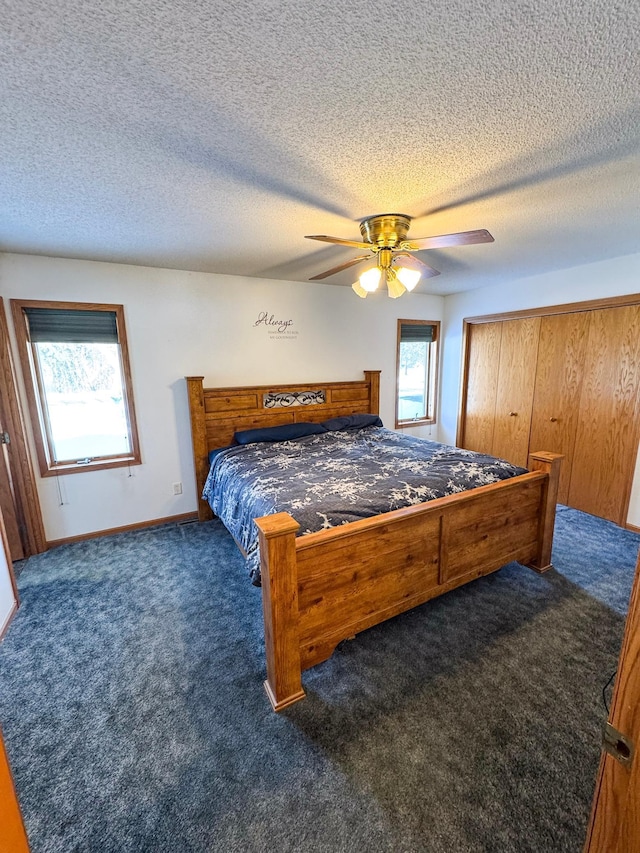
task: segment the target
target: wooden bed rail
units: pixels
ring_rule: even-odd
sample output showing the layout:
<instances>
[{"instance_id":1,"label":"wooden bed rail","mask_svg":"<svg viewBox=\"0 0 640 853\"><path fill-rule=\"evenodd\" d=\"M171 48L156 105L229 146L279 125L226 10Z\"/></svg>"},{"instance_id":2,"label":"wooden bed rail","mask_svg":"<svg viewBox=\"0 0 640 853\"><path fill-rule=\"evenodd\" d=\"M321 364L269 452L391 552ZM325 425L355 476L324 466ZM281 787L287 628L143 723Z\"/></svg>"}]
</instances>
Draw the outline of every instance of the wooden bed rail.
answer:
<instances>
[{"instance_id":1,"label":"wooden bed rail","mask_svg":"<svg viewBox=\"0 0 640 853\"><path fill-rule=\"evenodd\" d=\"M529 474L297 538L298 523L286 512L256 519L260 544L267 669L266 691L274 710L279 711L304 698L301 671L328 658L342 640L515 560L541 572L551 568L551 550L561 455L542 452L531 454Z\"/></svg>"}]
</instances>

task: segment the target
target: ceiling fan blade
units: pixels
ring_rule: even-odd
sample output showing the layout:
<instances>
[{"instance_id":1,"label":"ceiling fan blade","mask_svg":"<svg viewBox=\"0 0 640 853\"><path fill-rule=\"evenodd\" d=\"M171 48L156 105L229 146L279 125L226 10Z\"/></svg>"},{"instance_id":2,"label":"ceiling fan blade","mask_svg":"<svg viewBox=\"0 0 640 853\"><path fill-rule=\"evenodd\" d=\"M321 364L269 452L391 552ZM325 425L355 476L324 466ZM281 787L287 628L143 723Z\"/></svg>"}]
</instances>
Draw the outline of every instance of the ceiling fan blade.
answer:
<instances>
[{"instance_id":1,"label":"ceiling fan blade","mask_svg":"<svg viewBox=\"0 0 640 853\"><path fill-rule=\"evenodd\" d=\"M342 245L363 249L369 249L373 250L374 246L373 244L365 242L361 242L340 238L323 235L305 235L305 239L310 239Z\"/></svg>"},{"instance_id":2,"label":"ceiling fan blade","mask_svg":"<svg viewBox=\"0 0 640 853\"><path fill-rule=\"evenodd\" d=\"M414 263L422 268L422 275L428 278L440 275L440 271L439 271L425 263L417 257L407 252L395 253L395 258L405 257L410 258Z\"/></svg>"},{"instance_id":3,"label":"ceiling fan blade","mask_svg":"<svg viewBox=\"0 0 640 853\"><path fill-rule=\"evenodd\" d=\"M494 237L485 229L469 231L438 236L419 238L400 242L399 248L402 249L415 251L429 249L450 247L490 242L494 242Z\"/></svg>"},{"instance_id":4,"label":"ceiling fan blade","mask_svg":"<svg viewBox=\"0 0 640 853\"><path fill-rule=\"evenodd\" d=\"M370 255L354 258L342 264L332 268L320 274L314 276L309 279L311 281L323 279L339 272L365 260L370 259Z\"/></svg>"}]
</instances>

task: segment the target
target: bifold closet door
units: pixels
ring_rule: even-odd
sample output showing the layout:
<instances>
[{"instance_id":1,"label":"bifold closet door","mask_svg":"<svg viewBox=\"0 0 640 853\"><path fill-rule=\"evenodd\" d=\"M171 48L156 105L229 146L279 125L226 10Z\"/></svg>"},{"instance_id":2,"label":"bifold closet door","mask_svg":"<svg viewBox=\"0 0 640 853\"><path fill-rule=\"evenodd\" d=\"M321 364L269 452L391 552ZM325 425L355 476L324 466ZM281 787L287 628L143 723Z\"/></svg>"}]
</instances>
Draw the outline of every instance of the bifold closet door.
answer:
<instances>
[{"instance_id":1,"label":"bifold closet door","mask_svg":"<svg viewBox=\"0 0 640 853\"><path fill-rule=\"evenodd\" d=\"M491 454L493 442L495 411L500 357L500 350L503 322L472 324L467 329L468 366L467 373L466 402L464 416L463 434L460 443L465 449Z\"/></svg>"},{"instance_id":2,"label":"bifold closet door","mask_svg":"<svg viewBox=\"0 0 640 853\"><path fill-rule=\"evenodd\" d=\"M640 306L633 306L596 310L591 314L580 401L574 454L569 491L569 505L620 524L625 524L631 482L638 448L640 409L639 397L640 381Z\"/></svg>"},{"instance_id":3,"label":"bifold closet door","mask_svg":"<svg viewBox=\"0 0 640 853\"><path fill-rule=\"evenodd\" d=\"M564 454L561 470L558 498L559 503L566 504L568 500L570 479L578 420L578 415L591 312L581 312L546 316L541 319L530 442L531 451L543 450Z\"/></svg>"},{"instance_id":4,"label":"bifold closet door","mask_svg":"<svg viewBox=\"0 0 640 853\"><path fill-rule=\"evenodd\" d=\"M540 317L501 322L502 328L493 438L491 454L525 468L528 462L530 430L532 413L540 322ZM538 450L548 448L534 448Z\"/></svg>"}]
</instances>

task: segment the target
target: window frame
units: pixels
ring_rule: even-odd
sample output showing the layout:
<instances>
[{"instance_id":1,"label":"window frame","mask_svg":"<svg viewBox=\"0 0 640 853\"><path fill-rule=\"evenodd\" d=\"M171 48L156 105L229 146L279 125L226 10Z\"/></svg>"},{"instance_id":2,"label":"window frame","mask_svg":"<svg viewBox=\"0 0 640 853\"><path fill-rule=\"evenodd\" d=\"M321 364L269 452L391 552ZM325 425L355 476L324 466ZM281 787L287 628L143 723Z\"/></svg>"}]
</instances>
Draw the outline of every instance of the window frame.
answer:
<instances>
[{"instance_id":1,"label":"window frame","mask_svg":"<svg viewBox=\"0 0 640 853\"><path fill-rule=\"evenodd\" d=\"M33 434L40 471L42 477L84 472L142 464L133 396L133 386L129 358L123 306L110 304L11 299L10 301ZM75 461L58 463L53 459L49 420L45 415L44 396L40 371L37 366L34 344L30 339L26 310L31 308L105 312L115 313L123 384L125 412L128 428L131 452L123 455L95 457L85 464Z\"/></svg>"},{"instance_id":2,"label":"window frame","mask_svg":"<svg viewBox=\"0 0 640 853\"><path fill-rule=\"evenodd\" d=\"M398 319L397 326L396 373L395 398L395 429L401 429L414 426L434 425L437 421L438 382L439 378L440 334L441 321L414 319ZM422 418L399 419L400 390L400 374L401 366L400 361L401 333L403 324L408 325L422 325L435 327L435 336L430 346L427 368L428 372L427 391L427 414L431 408L432 415ZM433 393L431 399L430 392L433 387Z\"/></svg>"}]
</instances>

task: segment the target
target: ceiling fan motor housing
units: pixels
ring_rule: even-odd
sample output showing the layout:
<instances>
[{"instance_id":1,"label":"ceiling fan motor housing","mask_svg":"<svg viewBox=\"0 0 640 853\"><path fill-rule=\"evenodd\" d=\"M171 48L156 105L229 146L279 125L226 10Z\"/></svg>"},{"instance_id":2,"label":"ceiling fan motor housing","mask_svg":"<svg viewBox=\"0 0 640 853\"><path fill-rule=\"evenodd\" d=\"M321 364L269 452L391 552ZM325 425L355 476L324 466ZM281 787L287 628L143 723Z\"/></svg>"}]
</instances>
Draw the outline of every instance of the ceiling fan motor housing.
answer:
<instances>
[{"instance_id":1,"label":"ceiling fan motor housing","mask_svg":"<svg viewBox=\"0 0 640 853\"><path fill-rule=\"evenodd\" d=\"M391 248L398 245L401 241L405 240L411 223L411 217L401 214L385 214L366 218L360 224L360 230L364 240L380 247Z\"/></svg>"}]
</instances>

